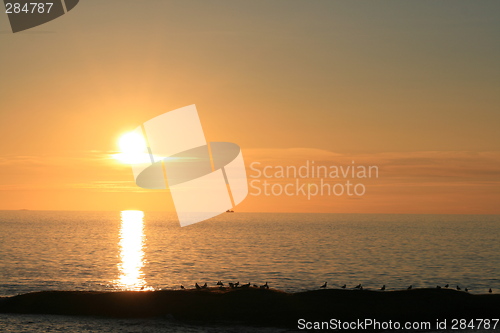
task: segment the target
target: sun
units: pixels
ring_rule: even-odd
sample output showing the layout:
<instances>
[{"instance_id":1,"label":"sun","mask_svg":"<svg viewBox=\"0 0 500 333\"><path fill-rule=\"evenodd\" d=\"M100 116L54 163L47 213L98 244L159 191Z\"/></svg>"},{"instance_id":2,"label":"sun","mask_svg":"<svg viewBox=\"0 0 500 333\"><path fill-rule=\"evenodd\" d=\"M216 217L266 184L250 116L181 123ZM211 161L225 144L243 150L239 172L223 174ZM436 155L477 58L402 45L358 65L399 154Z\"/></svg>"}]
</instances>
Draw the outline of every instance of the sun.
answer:
<instances>
[{"instance_id":1,"label":"sun","mask_svg":"<svg viewBox=\"0 0 500 333\"><path fill-rule=\"evenodd\" d=\"M147 145L146 141L142 135L136 132L129 132L120 136L118 141L118 145L120 149L120 153L112 156L119 161L126 164L130 164L145 163L150 162L150 157L148 153Z\"/></svg>"},{"instance_id":2,"label":"sun","mask_svg":"<svg viewBox=\"0 0 500 333\"><path fill-rule=\"evenodd\" d=\"M132 154L143 153L147 151L147 146L146 142L143 137L139 134L135 132L130 132L122 135L119 139L118 144L120 149L122 153L128 154Z\"/></svg>"}]
</instances>

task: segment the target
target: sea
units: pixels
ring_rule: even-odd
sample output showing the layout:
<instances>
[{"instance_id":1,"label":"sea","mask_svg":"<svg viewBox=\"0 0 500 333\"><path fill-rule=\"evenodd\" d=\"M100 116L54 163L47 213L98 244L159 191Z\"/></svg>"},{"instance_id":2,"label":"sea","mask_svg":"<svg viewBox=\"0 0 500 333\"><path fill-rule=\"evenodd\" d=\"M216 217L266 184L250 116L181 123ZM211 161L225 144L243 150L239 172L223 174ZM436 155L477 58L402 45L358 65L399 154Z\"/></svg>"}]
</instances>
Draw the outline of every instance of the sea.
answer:
<instances>
[{"instance_id":1,"label":"sea","mask_svg":"<svg viewBox=\"0 0 500 333\"><path fill-rule=\"evenodd\" d=\"M384 284L387 290L444 286L466 288L472 293L500 292L500 215L407 215L385 214L246 213L242 212L225 213L209 220L181 228L174 213L131 211L102 212L38 211L0 211L0 296L9 296L45 290L81 290L108 291L131 290L167 290L194 287L195 283L215 286L217 281L249 283L259 286L267 283L272 288L293 292L317 289L327 281L327 288L354 287L360 283L365 289L378 290ZM81 332L268 332L285 332L279 329L232 326L204 326L182 323L171 320L119 319L53 316L0 314L0 332L46 332L50 331Z\"/></svg>"}]
</instances>

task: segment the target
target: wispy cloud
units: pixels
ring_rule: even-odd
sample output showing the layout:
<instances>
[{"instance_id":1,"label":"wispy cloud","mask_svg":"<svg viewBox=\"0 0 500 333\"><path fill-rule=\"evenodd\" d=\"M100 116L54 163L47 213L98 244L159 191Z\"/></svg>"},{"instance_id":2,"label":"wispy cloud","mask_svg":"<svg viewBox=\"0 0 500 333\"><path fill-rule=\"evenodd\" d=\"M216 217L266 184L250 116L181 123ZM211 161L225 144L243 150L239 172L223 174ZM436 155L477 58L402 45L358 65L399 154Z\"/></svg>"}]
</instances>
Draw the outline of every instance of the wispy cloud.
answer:
<instances>
[{"instance_id":1,"label":"wispy cloud","mask_svg":"<svg viewBox=\"0 0 500 333\"><path fill-rule=\"evenodd\" d=\"M131 173L128 165L121 164L111 157L114 152L94 151L81 151L79 152L71 152L66 155L4 155L0 157L0 167L2 171L0 178L0 190L28 190L77 188L82 189L103 189L115 190L128 188L132 189L132 185L126 187L127 182L133 185L133 181L123 181L129 178Z\"/></svg>"},{"instance_id":2,"label":"wispy cloud","mask_svg":"<svg viewBox=\"0 0 500 333\"><path fill-rule=\"evenodd\" d=\"M254 162L261 162L261 168L266 165L277 166L286 166L291 165L300 166L306 163L314 161L315 165L338 166L359 165L368 166L377 166L379 170L379 176L378 183L388 184L401 183L425 186L432 184L474 184L486 186L497 185L500 181L500 152L437 151L409 152L396 152L365 154L341 154L319 149L295 148L293 149L251 149L243 152L247 166Z\"/></svg>"}]
</instances>

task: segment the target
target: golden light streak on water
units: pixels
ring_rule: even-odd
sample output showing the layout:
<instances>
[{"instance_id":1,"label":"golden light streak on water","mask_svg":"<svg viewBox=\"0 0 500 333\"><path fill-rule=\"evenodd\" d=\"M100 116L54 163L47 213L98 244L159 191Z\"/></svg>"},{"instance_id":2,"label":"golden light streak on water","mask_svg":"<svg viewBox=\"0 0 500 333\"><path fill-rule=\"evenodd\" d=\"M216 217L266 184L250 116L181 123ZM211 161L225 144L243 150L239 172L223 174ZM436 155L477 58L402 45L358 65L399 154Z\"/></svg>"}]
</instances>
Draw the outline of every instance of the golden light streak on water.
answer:
<instances>
[{"instance_id":1,"label":"golden light streak on water","mask_svg":"<svg viewBox=\"0 0 500 333\"><path fill-rule=\"evenodd\" d=\"M144 265L144 246L145 238L143 230L144 226L144 212L135 210L121 211L121 217L120 240L119 244L121 261L118 265L120 276L118 280L118 285L121 289L130 290L148 290L142 269Z\"/></svg>"}]
</instances>

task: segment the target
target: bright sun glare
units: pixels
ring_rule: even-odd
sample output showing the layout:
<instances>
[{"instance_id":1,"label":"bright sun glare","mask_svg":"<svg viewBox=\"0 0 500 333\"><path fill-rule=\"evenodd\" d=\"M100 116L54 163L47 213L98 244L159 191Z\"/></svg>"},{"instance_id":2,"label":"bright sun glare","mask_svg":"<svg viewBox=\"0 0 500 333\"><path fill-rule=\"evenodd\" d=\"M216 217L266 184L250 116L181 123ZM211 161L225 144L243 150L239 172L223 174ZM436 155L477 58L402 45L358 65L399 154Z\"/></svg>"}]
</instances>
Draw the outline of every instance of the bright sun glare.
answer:
<instances>
[{"instance_id":1,"label":"bright sun glare","mask_svg":"<svg viewBox=\"0 0 500 333\"><path fill-rule=\"evenodd\" d=\"M147 147L144 138L136 132L130 132L122 135L119 140L119 146L122 153L131 154L144 153Z\"/></svg>"},{"instance_id":2,"label":"bright sun glare","mask_svg":"<svg viewBox=\"0 0 500 333\"><path fill-rule=\"evenodd\" d=\"M144 253L143 249L145 237L143 232L144 224L143 219L145 214L141 211L130 210L121 212L120 245L120 252L121 262L118 266L121 274L118 283L121 288L128 290L144 290L146 282L144 279L144 274L142 270L144 263Z\"/></svg>"},{"instance_id":3,"label":"bright sun glare","mask_svg":"<svg viewBox=\"0 0 500 333\"><path fill-rule=\"evenodd\" d=\"M145 163L149 162L150 158L147 149L147 145L144 137L136 132L131 132L123 134L119 139L118 144L120 149L121 153L112 156L119 161L126 164Z\"/></svg>"}]
</instances>

